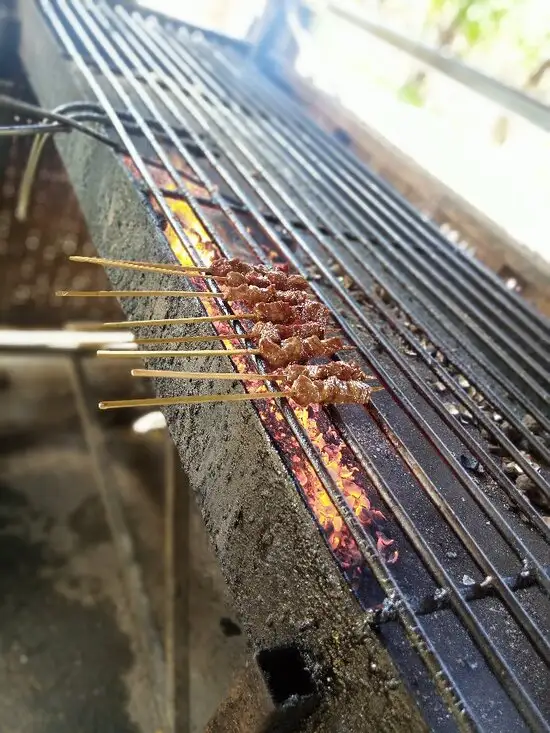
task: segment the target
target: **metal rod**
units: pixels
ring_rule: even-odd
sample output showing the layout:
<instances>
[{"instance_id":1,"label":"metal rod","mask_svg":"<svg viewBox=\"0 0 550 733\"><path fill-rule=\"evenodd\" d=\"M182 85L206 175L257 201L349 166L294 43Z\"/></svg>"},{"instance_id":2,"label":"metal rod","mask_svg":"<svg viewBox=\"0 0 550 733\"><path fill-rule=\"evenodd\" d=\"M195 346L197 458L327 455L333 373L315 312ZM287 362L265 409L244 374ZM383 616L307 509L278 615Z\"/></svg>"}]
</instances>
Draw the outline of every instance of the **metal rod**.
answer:
<instances>
[{"instance_id":1,"label":"metal rod","mask_svg":"<svg viewBox=\"0 0 550 733\"><path fill-rule=\"evenodd\" d=\"M468 478L463 478L464 470L457 462L455 458L446 451L452 461L454 460L455 471L458 475L462 482L466 481L466 485L470 493L475 497L478 493L474 483ZM515 538L514 534L509 527L506 529L502 529L507 526L507 525L502 514L498 518L497 525L503 536L505 536L509 543L515 544ZM258 195L260 195L269 207L274 208L273 202L266 197L258 190ZM215 124L214 120L208 120L204 121L196 117L197 121L207 127L212 124ZM147 44L147 38L145 34L140 34L140 41L142 44ZM240 170L238 162L228 154L228 157L238 170ZM306 222L309 226L310 230L317 234L314 223ZM233 188L233 182L227 178L224 170L221 174ZM486 511L495 512L491 506L489 502L485 506ZM279 247L280 242L271 232L269 232L276 243ZM154 65L151 67L159 74L163 71ZM546 527L539 518L540 528L546 531ZM392 358L396 357L400 358L396 351L392 349ZM249 202L247 202L252 213L258 218ZM155 54L155 50L149 42L149 50ZM277 194L282 197L285 193L277 189ZM253 159L249 159L251 164L256 165L257 161ZM182 100L178 94L178 101L185 103L185 96ZM526 508L533 515L532 509L528 508L527 502L525 502ZM172 62L178 57L174 54L171 58ZM424 389L420 382L417 385L421 390ZM297 241L302 245L302 239L297 237ZM238 191L239 196L244 196L244 192ZM205 157L208 157L208 151L204 150ZM175 96L177 93L177 89L172 89ZM127 34L127 37L131 38L134 34ZM384 346L388 349L388 344L384 342ZM282 217L283 215L277 212L277 215ZM342 290L341 286L336 282L338 287ZM290 203L287 196L286 203ZM263 176L265 177L267 173L263 172ZM235 143L235 137L231 138ZM495 514L493 512L493 519L495 518ZM287 251L283 253L287 256ZM364 354L368 360L368 355ZM401 360L400 364L402 365L403 361ZM439 441L439 445L441 446L441 441ZM175 110L173 114L177 114ZM515 487L511 487L513 491ZM406 366L404 371L407 371ZM534 521L537 521L536 516ZM523 550L527 548L522 548ZM126 48L125 51L127 53ZM163 101L165 101L163 97Z\"/></svg>"},{"instance_id":2,"label":"metal rod","mask_svg":"<svg viewBox=\"0 0 550 733\"><path fill-rule=\"evenodd\" d=\"M514 614L517 614L518 618L520 618L524 628L529 629L528 633L529 633L538 645L543 639L541 632L534 625L520 606L516 603L514 598L509 599L509 604L512 606ZM502 595L507 596L507 589L504 585L500 590ZM126 54L128 53L126 47L124 50Z\"/></svg>"},{"instance_id":3,"label":"metal rod","mask_svg":"<svg viewBox=\"0 0 550 733\"><path fill-rule=\"evenodd\" d=\"M550 496L550 488L544 479L511 443L501 430L488 420L478 407L459 386L449 379L445 371L392 315L379 298L372 297L367 288L363 288L363 297L371 303L432 370L453 392L460 401L466 404L476 419L495 435L501 444L505 445L522 468L539 487L544 495ZM548 528L526 499L521 495L510 481L461 425L457 419L452 418L440 399L430 396L427 401L435 407L444 421L459 432L460 436L472 452L480 458L489 471L504 487L511 500L519 504L533 522L544 534L548 534ZM505 410L511 422L526 439L530 441L534 450L550 464L550 453L540 442L535 440L513 413ZM288 158L288 146L280 147L285 153L285 159L274 159L270 161L273 169L278 169L282 164L291 167L295 180L300 180L302 171L306 167L304 163L298 168L293 167ZM327 200L323 207L332 214L330 221L318 206L314 208L315 217L329 226L340 216ZM304 181L304 189L296 188L293 196L287 197L285 201L291 208L301 197L301 192L314 181ZM231 140L234 144L238 132L229 119L223 120L219 126L236 131ZM271 136L262 136L262 147L265 156L265 149L271 147ZM257 160L247 155L247 159L256 169L260 166ZM225 109L214 100L210 103L216 106L222 115ZM265 171L262 178L271 183L270 175ZM219 94L217 84L211 81L210 86ZM331 247L323 242L328 255L331 255ZM253 137L249 137L248 150L253 146ZM341 241L341 234L335 230L334 234ZM199 76L204 81L204 75L198 70ZM284 196L278 189L277 195ZM173 59L178 59L174 51ZM316 232L315 224L311 231ZM347 249L350 243L344 242Z\"/></svg>"},{"instance_id":4,"label":"metal rod","mask_svg":"<svg viewBox=\"0 0 550 733\"><path fill-rule=\"evenodd\" d=\"M484 497L475 499L482 504L485 510L493 519L502 535L505 537L512 547L518 547L517 543L517 539L503 517ZM133 33L123 37L122 34L116 34L115 38L123 50L125 55L131 59L140 73L144 74L147 70L141 63L138 57L132 54L132 51L128 49L128 44L137 45L133 40ZM219 163L211 160L206 147L204 143L199 143L205 155L216 168L233 189L237 191L239 197L246 201L243 192L235 188L232 180L228 176ZM463 483L469 490L475 498L478 492L474 483L467 477L463 476L463 468L453 459L456 467L455 471ZM522 609L515 609L522 617L522 621L530 627L531 621L523 613ZM168 106L167 101L167 97L162 90L160 92L155 85L155 90L164 103ZM175 115L177 120L181 121L177 108L172 104L171 112ZM529 552L525 546L522 546L521 550L522 554L525 550L535 563L537 563L536 558ZM531 629L540 642L543 638L538 630ZM247 205L256 218L259 219L249 201L247 201ZM196 113L192 113L199 123L205 124ZM185 101L178 94L178 100L184 105ZM273 203L267 199L266 203L273 209ZM235 160L230 158L232 163L238 168ZM206 129L208 129L208 121L206 121ZM506 589L503 588L503 593L506 594ZM160 71L153 66L153 70ZM512 604L515 602L511 599L509 599ZM141 38L145 42L145 36ZM153 111L149 102L149 108ZM458 526L457 524L454 529L457 530ZM176 89L171 90L176 93ZM272 236L275 242L276 238ZM194 141L199 144L198 140ZM543 578L540 582L544 582Z\"/></svg>"},{"instance_id":5,"label":"metal rod","mask_svg":"<svg viewBox=\"0 0 550 733\"><path fill-rule=\"evenodd\" d=\"M369 288L363 287L363 296L381 312L384 317L391 325L415 350L420 355L422 359L432 367L436 367L438 375L442 378L445 373L439 366L436 361L429 356L411 336L406 329L402 327L399 323L383 305L380 299L370 295ZM513 413L506 409L505 405L499 401L497 401L499 409L503 409L507 417L522 435L526 439L530 441L534 450L538 453L550 464L550 452L538 441L533 439L532 434L527 431L521 422ZM302 179L301 171L306 169L308 163L301 160L299 166L294 167L289 159L289 146L283 143L279 149L285 153L284 161L282 158L269 160L275 170L284 165L292 169L294 175L294 179L298 181ZM329 228L340 216L338 210L327 200L324 204L325 211L321 211L320 207L314 207L314 212L317 220L325 223ZM295 188L294 196L284 199L289 206L294 207L294 202L300 199L302 195L301 191L305 189L314 182L312 176L310 180L304 180L304 188ZM527 473L532 472L531 478L537 483L544 482L540 476L533 471L527 461L521 460L522 467ZM192 65L192 67L206 83L210 82L210 87L219 94L219 87L216 82L219 76L213 81L206 78L197 67ZM485 425L488 429L491 425L482 414L473 401L469 400L469 405ZM272 147L271 139L272 135L262 136L262 143L261 147L264 154L266 149ZM444 419L448 419L448 413L439 399L438 404L434 405L440 414ZM354 248L350 247L349 242L342 238L342 234L334 229L334 234L338 239L338 241L343 241L345 246L348 251L353 252ZM450 383L455 394L461 401L464 400L464 392L458 386ZM247 155L247 160L258 169L259 165L258 161ZM215 97L212 102L217 107L219 112L224 115L225 111L221 104L216 104ZM219 125L229 125L237 132L236 128L232 124L229 118ZM329 255L332 254L330 244L326 245L323 239L323 243ZM248 149L254 145L253 136L248 139ZM517 495L516 487L509 486L512 491L511 497ZM270 177L268 173L264 172L263 177L266 181L270 182ZM499 430L500 435L510 446L512 445ZM519 461L521 455L515 448L514 452ZM281 196L285 194L277 188L276 193ZM328 215L324 212L329 211L331 215L330 219L326 218ZM185 55L186 62L190 61L188 54ZM176 49L174 49L174 58L177 58L176 53ZM353 278L352 273L348 271L348 275ZM236 135L231 139L234 143ZM315 224L312 231L316 232ZM543 493L545 492L544 486L542 487ZM362 265L361 260L358 264Z\"/></svg>"},{"instance_id":6,"label":"metal rod","mask_svg":"<svg viewBox=\"0 0 550 733\"><path fill-rule=\"evenodd\" d=\"M465 283L457 283L456 292L449 292L447 298L442 299L439 291L448 289L447 280L454 278L454 271L445 272L445 279L440 276L439 271L447 267L445 262L430 273L430 279L421 274L425 266L424 261L407 242L411 235L411 229L409 225L402 227L397 235L395 230L389 229L384 219L387 215L369 191L372 186L357 188L358 184L349 177L345 178L345 186L339 181L343 174L338 167L336 171L326 166L323 161L327 159L322 147L311 143L299 136L293 139L287 130L287 141L284 148L291 154L298 143L304 148L308 146L315 161L315 185L324 188L329 196L334 200L334 186L340 186L344 196L352 197L349 202L345 198L340 200L341 208L346 210L348 223L356 220L364 233L359 232L362 245L368 250L369 256L380 262L386 272L391 272L393 278L410 291L424 306L429 315L451 333L457 328L442 314L450 308L457 323L464 322L462 311L452 304L453 297L460 297L460 308L470 308L468 301L477 297L475 293L468 292L468 299L461 296ZM479 323L488 322L495 316L494 306L489 319L478 318L473 320L468 320L467 327L478 336L478 348L469 347L470 352L476 361L481 361L497 380L502 380L502 375L495 371L492 363L480 355L479 343L483 348L486 342L491 350L507 368L510 360L498 345L488 341L481 334ZM400 274L411 269L411 260L415 264L413 279L421 279L425 288L439 299L438 303L441 313L434 312L433 304ZM545 405L547 398L546 394L530 375L519 369L517 373L533 391L540 405ZM269 117L269 126L263 117L258 118L257 124L267 129L267 142L273 134L273 128L285 127L277 119L274 108ZM396 235L399 243L407 252L407 257L398 256L399 269L387 256L393 256L391 242L396 241ZM388 238L384 240L385 248L382 254L380 246L373 246L364 235L365 231L379 240L380 228L388 233ZM528 358L529 363L547 384L548 376L512 342L511 347L522 360ZM540 337L523 343L524 351L537 347ZM392 290L391 283L385 279L384 287L398 303L400 297ZM525 397L515 384L507 380L505 388ZM251 104L263 104L264 94L256 94L255 99ZM520 341L525 327L513 331ZM433 247L427 246L426 258L433 257ZM377 207L373 215L373 209L366 207L365 200L371 205ZM541 348L543 358L548 359L548 351ZM383 277L379 271L376 278L382 283ZM437 290L432 285L433 278L437 279ZM186 50L178 46L178 52L187 54ZM546 419L544 413L539 410L540 419ZM359 260L365 261L354 249ZM365 215L359 216L361 210ZM303 154L299 154L303 162Z\"/></svg>"},{"instance_id":7,"label":"metal rod","mask_svg":"<svg viewBox=\"0 0 550 733\"><path fill-rule=\"evenodd\" d=\"M474 638L477 638L485 654L489 654L491 656L493 651L490 645L488 647L487 642L479 633L483 631L475 622L467 608L463 612L465 615L465 623L470 624L469 628ZM322 464L319 466L318 456L315 450L312 451L310 442L304 434L302 429L298 426L296 433L295 433L300 440L303 447L310 460L316 461L315 465L318 475L323 475L323 469L327 473ZM348 526L354 526L354 523L357 522L356 529L362 548L363 546L365 552L368 548L365 547L365 533L364 528L359 523L357 519L351 512L352 516L349 516L349 508L346 504L345 507L342 507L342 512ZM520 698L517 705L521 704L524 713L529 716L533 716L532 701L525 697L524 693L525 692L518 687L518 696L521 691ZM330 477L325 475L322 485L326 485L328 490L332 491L332 495L336 498L337 504L339 508L343 501L343 498L335 488ZM291 256L287 258L294 264L297 264L297 260L288 249L284 243L277 240L279 239L272 236L271 238L282 252ZM379 571L379 575L382 581L386 583L386 588L396 587L395 583L390 580L390 577L387 572L387 568L382 567ZM411 625L410 620L405 622L406 628L412 629L416 623L413 617L413 625ZM492 656L492 664L498 668L499 658ZM254 217L258 222L261 222L261 216L251 209L253 211ZM529 719L537 724L541 721L536 717L531 717ZM504 677L509 680L508 671L505 666L504 671ZM518 699L514 692L515 688L511 688L511 693L517 701ZM291 421L297 419L291 414L289 417ZM319 289L315 285L314 289L318 294L320 293ZM372 563L376 564L377 558L373 560L371 557L371 567ZM372 537L367 536L367 543L369 540L372 544ZM511 678L511 684L514 686L515 680ZM454 603L460 604L459 600L455 600ZM77 22L77 33L80 29ZM92 83L93 79L91 80L88 76L88 80ZM109 110L110 113L114 113L114 110ZM333 279L337 284L339 282L333 278ZM84 62L83 65L84 69L86 69ZM66 2L62 4L66 7ZM295 240L300 244L299 240ZM333 283L329 278L329 282ZM365 354L365 346L363 350ZM219 165L217 169L219 172ZM74 28L74 23L72 23L72 24ZM286 412L284 416L287 416ZM263 226L264 230L265 226ZM339 294L341 294L339 290Z\"/></svg>"},{"instance_id":8,"label":"metal rod","mask_svg":"<svg viewBox=\"0 0 550 733\"><path fill-rule=\"evenodd\" d=\"M59 21L48 0L44 0L44 7L49 18L70 54L88 81L95 93L116 125L116 112L98 85L93 75L89 73L86 65L63 26ZM413 631L415 624L407 617L404 622L412 637L415 646L429 667L433 669L434 659L431 645L426 638L420 639ZM293 433L298 433L301 443L310 459L316 456L315 451L302 433L302 429L297 422L295 417L286 404L281 403L280 408L291 426ZM152 183L151 190L153 195L164 211L163 201L159 200L160 192L154 183L143 169L142 159L130 140L124 140L128 145L132 159L139 164L140 171L148 183ZM444 698L448 700L452 688L451 682L442 671L441 667L436 667L438 675L434 675L436 684L441 691ZM86 35L73 14L70 18L72 26L76 26L79 37L86 39ZM325 472L321 478L323 485L328 483L333 496L335 491L332 478ZM370 561L377 566L380 576L383 572L376 557ZM191 244L183 236L183 243L191 246L190 252L195 252ZM175 230L180 239L179 228L176 224ZM98 58L92 46L92 51L97 63ZM121 129L123 140L125 139L125 130ZM90 43L86 47L90 52ZM456 712L456 705L451 708ZM109 77L109 68L106 73ZM194 255L196 262L198 258Z\"/></svg>"}]
</instances>

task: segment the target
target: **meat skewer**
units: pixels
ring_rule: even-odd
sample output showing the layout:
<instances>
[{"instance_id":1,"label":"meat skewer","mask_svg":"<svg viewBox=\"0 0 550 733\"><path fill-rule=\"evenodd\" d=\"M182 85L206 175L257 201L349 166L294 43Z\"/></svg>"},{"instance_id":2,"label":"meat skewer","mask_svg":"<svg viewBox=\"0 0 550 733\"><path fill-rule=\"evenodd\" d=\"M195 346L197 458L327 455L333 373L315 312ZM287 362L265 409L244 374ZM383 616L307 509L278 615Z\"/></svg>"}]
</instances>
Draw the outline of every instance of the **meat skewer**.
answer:
<instances>
[{"instance_id":1,"label":"meat skewer","mask_svg":"<svg viewBox=\"0 0 550 733\"><path fill-rule=\"evenodd\" d=\"M211 268L198 268L200 275L194 268L180 265L136 262L79 256L72 256L68 259L72 261L101 265L121 269L127 269L190 277L204 276L220 282L226 282L231 286L249 284L261 287L267 287L272 284L279 290L307 290L309 286L307 280L300 275L288 274L277 268L270 268L260 265L248 265L244 263L236 264L237 260L215 260ZM234 267L238 269L229 269Z\"/></svg>"},{"instance_id":2,"label":"meat skewer","mask_svg":"<svg viewBox=\"0 0 550 733\"><path fill-rule=\"evenodd\" d=\"M98 350L98 356L130 358L157 358L161 357L182 358L217 356L250 355L257 355L261 356L274 367L283 367L293 363L305 362L312 358L320 356L331 356L340 351L347 350L340 338L334 337L322 340L315 336L304 339L294 337L283 340L279 345L267 338L259 340L259 349L232 349L181 351L140 351Z\"/></svg>"},{"instance_id":3,"label":"meat skewer","mask_svg":"<svg viewBox=\"0 0 550 733\"><path fill-rule=\"evenodd\" d=\"M267 335L276 342L288 338L293 334L304 339L313 335L323 338L327 335L327 329L325 325L317 322L309 322L302 324L288 325L257 322L251 330L242 334L232 333L226 334L186 336L182 337L173 336L142 338L136 338L131 341L135 344L189 343L211 342L216 341L249 340L257 340L263 335Z\"/></svg>"},{"instance_id":4,"label":"meat skewer","mask_svg":"<svg viewBox=\"0 0 550 733\"><path fill-rule=\"evenodd\" d=\"M68 291L57 291L56 295L60 297L115 297L119 298L134 297L170 297L193 298L220 298L230 301L240 301L251 305L267 302L283 302L292 305L300 305L313 300L313 296L303 291L291 290L279 291L272 285L265 288L245 284L233 287L227 286L222 286L222 294L211 291L177 290L132 290Z\"/></svg>"},{"instance_id":5,"label":"meat skewer","mask_svg":"<svg viewBox=\"0 0 550 733\"><path fill-rule=\"evenodd\" d=\"M250 313L177 318L111 322L104 323L103 326L108 328L115 327L131 327L192 324L230 321L235 320L267 321L273 323L290 325L294 323L301 324L308 322L318 322L327 326L331 321L331 315L329 309L321 303L311 301L300 306L291 306L286 303L275 301L274 302L257 304Z\"/></svg>"},{"instance_id":6,"label":"meat skewer","mask_svg":"<svg viewBox=\"0 0 550 733\"><path fill-rule=\"evenodd\" d=\"M306 376L312 380L327 379L333 376L343 381L364 381L377 379L372 375L366 375L357 365L339 361L333 361L326 364L318 365L290 365L269 374L228 372L188 372L184 371L136 369L131 370L131 375L136 377L153 378L196 379L207 379L237 381L280 381L287 385L291 385L299 376Z\"/></svg>"},{"instance_id":7,"label":"meat skewer","mask_svg":"<svg viewBox=\"0 0 550 733\"><path fill-rule=\"evenodd\" d=\"M208 403L237 402L271 399L283 397L291 398L303 407L313 404L365 404L370 401L372 394L381 391L384 387L373 387L363 382L355 381L341 382L334 378L314 382L303 376L299 376L288 390L274 392L234 393L218 395L207 395L158 398L149 398L106 401L99 403L99 409L103 410L116 408L135 407L150 407L187 404L191 405Z\"/></svg>"}]
</instances>

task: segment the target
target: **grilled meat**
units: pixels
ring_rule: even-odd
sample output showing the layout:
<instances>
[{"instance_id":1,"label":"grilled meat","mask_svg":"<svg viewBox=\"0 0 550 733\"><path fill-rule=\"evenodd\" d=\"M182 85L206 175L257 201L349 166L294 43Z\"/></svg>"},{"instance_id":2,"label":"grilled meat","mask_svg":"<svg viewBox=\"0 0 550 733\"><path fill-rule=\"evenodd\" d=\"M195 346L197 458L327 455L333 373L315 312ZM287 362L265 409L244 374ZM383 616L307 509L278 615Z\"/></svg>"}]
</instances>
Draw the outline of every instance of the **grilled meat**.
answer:
<instances>
[{"instance_id":1,"label":"grilled meat","mask_svg":"<svg viewBox=\"0 0 550 733\"><path fill-rule=\"evenodd\" d=\"M263 288L252 285L245 284L233 287L229 286L222 286L223 296L230 301L239 301L250 304L254 304L262 302L271 302L275 301L287 303L290 305L300 305L310 300L311 295L302 291L291 290L281 291L277 290L273 285Z\"/></svg>"},{"instance_id":2,"label":"grilled meat","mask_svg":"<svg viewBox=\"0 0 550 733\"><path fill-rule=\"evenodd\" d=\"M231 287L236 287L242 285L252 285L263 288L266 288L272 285L279 291L284 291L295 290L304 291L308 289L308 283L301 275L287 275L281 271L273 270L264 273L252 271L244 273L236 271L230 271L225 277L225 284Z\"/></svg>"},{"instance_id":3,"label":"grilled meat","mask_svg":"<svg viewBox=\"0 0 550 733\"><path fill-rule=\"evenodd\" d=\"M274 367L283 367L293 363L307 362L311 358L322 356L331 356L344 347L341 339L335 337L323 340L316 336L301 339L295 336L284 340L280 343L275 342L267 336L261 336L258 345L262 357Z\"/></svg>"},{"instance_id":4,"label":"grilled meat","mask_svg":"<svg viewBox=\"0 0 550 733\"><path fill-rule=\"evenodd\" d=\"M333 376L320 380L312 380L304 374L300 374L289 388L291 398L300 405L305 407L311 404L341 404L345 403L364 404L370 401L371 394L371 387L365 382L354 380L344 381Z\"/></svg>"},{"instance_id":5,"label":"grilled meat","mask_svg":"<svg viewBox=\"0 0 550 733\"><path fill-rule=\"evenodd\" d=\"M277 373L284 377L283 384L290 387L300 376L305 376L314 381L319 380L325 380L332 377L342 381L363 381L367 378L363 371L356 365L338 361L333 361L326 364L316 365L304 365L292 364L283 369L279 369Z\"/></svg>"},{"instance_id":6,"label":"grilled meat","mask_svg":"<svg viewBox=\"0 0 550 733\"><path fill-rule=\"evenodd\" d=\"M292 324L277 324L269 321L267 322L259 322L255 324L250 333L253 337L258 338L263 335L268 336L272 340L277 342L290 337L295 336L302 338L306 338L314 335L324 339L326 329L326 325L314 321L301 324L300 323Z\"/></svg>"}]
</instances>

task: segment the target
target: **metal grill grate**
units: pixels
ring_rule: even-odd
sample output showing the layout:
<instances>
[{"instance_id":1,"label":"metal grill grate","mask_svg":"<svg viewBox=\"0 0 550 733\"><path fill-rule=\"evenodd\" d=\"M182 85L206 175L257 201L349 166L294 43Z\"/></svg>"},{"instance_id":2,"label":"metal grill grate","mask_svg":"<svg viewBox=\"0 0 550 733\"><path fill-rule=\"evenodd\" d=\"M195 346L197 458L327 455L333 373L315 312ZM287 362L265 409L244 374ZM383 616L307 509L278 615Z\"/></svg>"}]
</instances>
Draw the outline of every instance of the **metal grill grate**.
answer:
<instances>
[{"instance_id":1,"label":"metal grill grate","mask_svg":"<svg viewBox=\"0 0 550 733\"><path fill-rule=\"evenodd\" d=\"M262 78L236 45L219 43L192 29L116 5L42 0L41 7L66 52L83 74L128 153L140 182L198 265L201 256L170 206L172 199L185 199L220 251L228 254L235 246L266 263L273 253L310 278L313 292L333 309L334 318L387 389L369 408L330 408L324 411L353 452L369 484L374 487L400 546L400 561L392 565L378 552L375 540L353 512L289 404L280 405L285 419L343 518L374 577L388 597L383 606L366 609L366 622L380 627L380 634L404 671L413 667L412 654L418 654L426 665L413 690L429 723L437 729L476 726L484 730L549 729L549 526L548 370L550 325L487 270L467 257L344 149L321 133L283 93ZM162 188L140 152L144 146L129 135L115 109L124 107L132 116L151 155L163 165L170 186ZM176 168L185 168L201 185L192 187ZM433 702L435 689L445 704ZM403 627L411 643L403 644ZM188 132L184 140L175 128Z\"/></svg>"}]
</instances>

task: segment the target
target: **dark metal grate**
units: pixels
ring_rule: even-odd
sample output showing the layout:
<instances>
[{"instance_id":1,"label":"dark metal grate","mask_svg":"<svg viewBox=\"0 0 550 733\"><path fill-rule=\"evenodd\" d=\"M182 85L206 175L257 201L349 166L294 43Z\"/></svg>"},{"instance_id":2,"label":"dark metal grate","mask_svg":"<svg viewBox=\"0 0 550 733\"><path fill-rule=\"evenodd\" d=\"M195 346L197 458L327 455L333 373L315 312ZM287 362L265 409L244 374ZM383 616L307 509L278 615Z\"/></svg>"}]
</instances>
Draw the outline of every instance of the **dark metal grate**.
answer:
<instances>
[{"instance_id":1,"label":"dark metal grate","mask_svg":"<svg viewBox=\"0 0 550 733\"><path fill-rule=\"evenodd\" d=\"M199 253L170 208L170 197L184 198L222 253L236 246L265 262L273 252L309 277L316 296L331 306L336 319L365 362L388 389L368 408L331 408L324 411L347 442L383 505L402 553L398 564L387 563L347 502L288 404L281 404L284 417L343 517L368 566L388 598L381 607L367 609L365 622L379 626L381 635L402 670L418 670L414 692L430 724L437 729L476 726L487 731L549 729L549 537L548 352L550 325L490 272L463 254L388 187L302 115L298 107L257 72L237 45L217 43L197 31L118 6L42 0L41 7L69 56L84 75L128 153L140 180L196 262ZM115 109L128 110L148 145L147 155L159 158L175 192L163 191ZM199 195L176 169L176 157L201 184ZM415 653L426 663L422 672L414 661Z\"/></svg>"}]
</instances>

